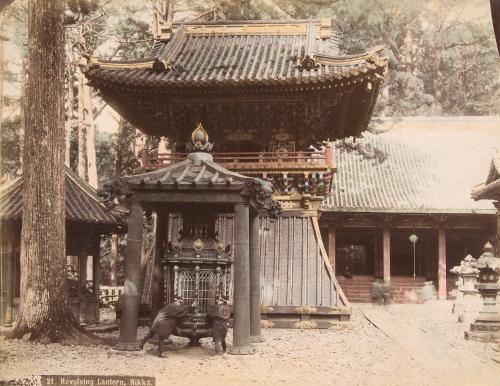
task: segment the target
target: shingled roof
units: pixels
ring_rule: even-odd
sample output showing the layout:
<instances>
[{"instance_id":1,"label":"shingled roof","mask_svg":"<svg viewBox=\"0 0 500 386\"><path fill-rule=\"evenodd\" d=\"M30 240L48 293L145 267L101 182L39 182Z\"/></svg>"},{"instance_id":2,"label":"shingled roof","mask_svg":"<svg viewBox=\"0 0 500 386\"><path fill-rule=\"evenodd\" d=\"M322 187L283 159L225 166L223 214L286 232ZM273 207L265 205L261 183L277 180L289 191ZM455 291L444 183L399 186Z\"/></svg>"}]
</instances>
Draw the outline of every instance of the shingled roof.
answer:
<instances>
[{"instance_id":1,"label":"shingled roof","mask_svg":"<svg viewBox=\"0 0 500 386\"><path fill-rule=\"evenodd\" d=\"M90 185L68 169L66 169L65 187L66 189L66 222L92 224L108 226L115 226L119 228L126 227L126 209L122 207L107 208L103 203L101 198L98 197L96 191ZM0 190L0 219L21 221L22 217L23 178L19 177L9 185Z\"/></svg>"},{"instance_id":2,"label":"shingled roof","mask_svg":"<svg viewBox=\"0 0 500 386\"><path fill-rule=\"evenodd\" d=\"M380 79L387 65L387 60L380 56L381 46L361 55L339 56L337 36L332 32L331 19L317 20L271 21L255 21L215 23L187 23L179 25L173 25L163 22L163 33L160 25L158 35L149 57L138 61L118 62L99 60L92 57L88 67L83 70L94 86L98 87L104 83L108 86L130 85L151 88L151 92L170 86L188 86L201 87L229 85L284 85L320 83L363 78L364 76L378 72Z\"/></svg>"},{"instance_id":3,"label":"shingled roof","mask_svg":"<svg viewBox=\"0 0 500 386\"><path fill-rule=\"evenodd\" d=\"M496 155L493 157L488 175L485 182L474 187L471 195L473 199L477 200L481 200L486 199L500 201L500 147L496 151Z\"/></svg>"},{"instance_id":4,"label":"shingled roof","mask_svg":"<svg viewBox=\"0 0 500 386\"><path fill-rule=\"evenodd\" d=\"M490 201L476 202L470 198L470 189L481 178L489 156L485 149L498 136L498 117L472 118L467 117L453 118L406 118L399 122L386 120L384 127L392 129L387 132L379 134L365 134L362 138L356 139L352 137L335 143L334 155L337 171L333 177L331 195L324 202L323 210L343 212L446 213L495 213L494 208Z\"/></svg>"}]
</instances>

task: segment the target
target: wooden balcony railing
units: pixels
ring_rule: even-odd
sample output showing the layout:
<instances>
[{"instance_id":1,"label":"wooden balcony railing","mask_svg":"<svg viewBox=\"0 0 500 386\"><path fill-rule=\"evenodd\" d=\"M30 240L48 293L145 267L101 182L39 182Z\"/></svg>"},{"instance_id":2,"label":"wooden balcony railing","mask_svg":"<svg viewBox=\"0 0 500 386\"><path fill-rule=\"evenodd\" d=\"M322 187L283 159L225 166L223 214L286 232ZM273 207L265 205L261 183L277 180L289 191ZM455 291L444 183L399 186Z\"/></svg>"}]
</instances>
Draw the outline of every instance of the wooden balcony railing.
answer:
<instances>
[{"instance_id":1,"label":"wooden balcony railing","mask_svg":"<svg viewBox=\"0 0 500 386\"><path fill-rule=\"evenodd\" d=\"M333 169L333 155L332 148L327 147L324 153L311 151L303 151L283 153L265 152L234 152L212 153L215 162L230 170L239 172L245 174L286 173L328 172ZM144 150L142 158L142 167L146 169L154 169L167 166L185 159L189 153L169 153L154 155Z\"/></svg>"}]
</instances>

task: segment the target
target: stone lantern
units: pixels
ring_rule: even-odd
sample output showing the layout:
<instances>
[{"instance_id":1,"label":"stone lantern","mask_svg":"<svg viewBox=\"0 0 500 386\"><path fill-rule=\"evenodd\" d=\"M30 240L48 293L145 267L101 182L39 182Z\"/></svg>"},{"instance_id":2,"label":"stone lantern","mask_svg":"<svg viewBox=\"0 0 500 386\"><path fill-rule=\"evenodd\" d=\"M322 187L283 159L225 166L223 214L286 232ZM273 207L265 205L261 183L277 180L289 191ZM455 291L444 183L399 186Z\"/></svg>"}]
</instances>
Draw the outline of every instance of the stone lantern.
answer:
<instances>
[{"instance_id":1,"label":"stone lantern","mask_svg":"<svg viewBox=\"0 0 500 386\"><path fill-rule=\"evenodd\" d=\"M479 269L474 266L478 261L469 254L461 261L459 266L454 267L449 271L457 275L457 280L456 284L458 285L457 297L454 303L452 312L458 314L458 322L463 322L466 313L474 312L478 310L478 305L479 297L477 296L478 292L476 285Z\"/></svg>"},{"instance_id":2,"label":"stone lantern","mask_svg":"<svg viewBox=\"0 0 500 386\"><path fill-rule=\"evenodd\" d=\"M496 306L497 299L497 295L500 290L500 286L498 282L500 274L500 258L495 257L493 250L493 246L489 242L485 244L483 253L474 265L479 271L479 278L476 287L481 295L483 300L483 307L475 321L470 326L470 331L465 331L465 338L485 342L500 341L500 314Z\"/></svg>"}]
</instances>

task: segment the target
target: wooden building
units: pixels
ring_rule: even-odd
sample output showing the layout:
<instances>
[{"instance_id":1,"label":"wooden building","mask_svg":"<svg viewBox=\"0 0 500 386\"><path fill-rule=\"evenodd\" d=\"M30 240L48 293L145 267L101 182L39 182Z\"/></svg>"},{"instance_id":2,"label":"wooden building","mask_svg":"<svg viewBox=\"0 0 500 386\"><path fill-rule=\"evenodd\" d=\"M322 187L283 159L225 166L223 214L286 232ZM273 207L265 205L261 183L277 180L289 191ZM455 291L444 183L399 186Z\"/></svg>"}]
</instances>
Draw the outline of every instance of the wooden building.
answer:
<instances>
[{"instance_id":1,"label":"wooden building","mask_svg":"<svg viewBox=\"0 0 500 386\"><path fill-rule=\"evenodd\" d=\"M471 195L474 200L493 200L493 205L497 208L496 217L496 239L494 244L496 248L496 257L500 256L500 147L497 147L496 153L492 159L488 174L484 182L474 187ZM497 144L500 146L500 139Z\"/></svg>"},{"instance_id":2,"label":"wooden building","mask_svg":"<svg viewBox=\"0 0 500 386\"><path fill-rule=\"evenodd\" d=\"M445 299L454 285L455 277L446 274L468 254L479 256L485 241L494 239L495 219L493 207L489 201L475 202L470 197L470 189L481 177L489 160L489 153L484 151L498 137L499 117L419 117L381 120L379 129L386 132L379 134L366 134L361 138L349 138L335 142L334 154L337 171L333 176L332 191L320 210L320 218L328 244L329 256L335 268L338 279L350 301L371 301L371 285L377 276L391 283L393 301L418 301L418 291L426 280L432 280L437 287L439 299ZM482 191L487 192L494 180L494 167ZM413 234L417 236L415 248L409 237ZM348 268L353 279L343 277Z\"/></svg>"},{"instance_id":3,"label":"wooden building","mask_svg":"<svg viewBox=\"0 0 500 386\"><path fill-rule=\"evenodd\" d=\"M288 327L331 327L335 320L349 319L350 307L337 282L324 246L317 220L318 207L329 190L333 170L331 147L324 140L359 134L367 128L387 66L387 59L381 56L382 46L356 55L343 55L338 49L338 39L330 19L281 21L198 22L175 24L157 19L155 41L150 54L142 60L128 61L105 61L90 56L83 70L90 83L115 110L146 134L167 137L171 146L171 154L152 154L146 149L141 160L145 170L163 167L186 158L184 145L195 126L201 122L215 144L213 160L230 170L272 181L276 196L285 209L282 218L276 222L264 224L261 288L263 301L263 318L269 318L268 325ZM230 234L233 220L230 215L220 219L228 228L226 234Z\"/></svg>"},{"instance_id":4,"label":"wooden building","mask_svg":"<svg viewBox=\"0 0 500 386\"><path fill-rule=\"evenodd\" d=\"M65 185L66 193L66 253L68 257L68 287L71 307L76 318L83 322L91 322L99 319L99 275L100 239L101 235L126 232L125 208L118 207L109 209L105 206L92 187L67 168ZM23 179L20 177L0 191L1 259L1 279L0 324L10 324L15 319L20 293L20 262L19 258L22 215Z\"/></svg>"}]
</instances>

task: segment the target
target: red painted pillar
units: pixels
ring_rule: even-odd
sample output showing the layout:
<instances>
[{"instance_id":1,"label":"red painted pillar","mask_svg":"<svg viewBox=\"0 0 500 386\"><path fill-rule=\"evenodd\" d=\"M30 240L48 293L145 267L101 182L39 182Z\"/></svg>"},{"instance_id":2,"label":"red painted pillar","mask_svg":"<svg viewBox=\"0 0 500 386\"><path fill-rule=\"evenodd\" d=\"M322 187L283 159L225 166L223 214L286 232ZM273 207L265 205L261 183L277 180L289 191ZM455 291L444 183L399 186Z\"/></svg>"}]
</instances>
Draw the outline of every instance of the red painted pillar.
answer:
<instances>
[{"instance_id":1,"label":"red painted pillar","mask_svg":"<svg viewBox=\"0 0 500 386\"><path fill-rule=\"evenodd\" d=\"M390 259L390 229L388 225L384 225L383 230L383 276L385 284L390 282L391 273L390 268L391 264Z\"/></svg>"},{"instance_id":2,"label":"red painted pillar","mask_svg":"<svg viewBox=\"0 0 500 386\"><path fill-rule=\"evenodd\" d=\"M446 300L447 296L446 281L446 230L444 225L440 225L438 232L438 299L442 300Z\"/></svg>"}]
</instances>

